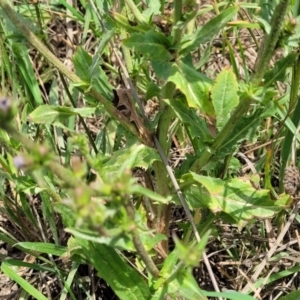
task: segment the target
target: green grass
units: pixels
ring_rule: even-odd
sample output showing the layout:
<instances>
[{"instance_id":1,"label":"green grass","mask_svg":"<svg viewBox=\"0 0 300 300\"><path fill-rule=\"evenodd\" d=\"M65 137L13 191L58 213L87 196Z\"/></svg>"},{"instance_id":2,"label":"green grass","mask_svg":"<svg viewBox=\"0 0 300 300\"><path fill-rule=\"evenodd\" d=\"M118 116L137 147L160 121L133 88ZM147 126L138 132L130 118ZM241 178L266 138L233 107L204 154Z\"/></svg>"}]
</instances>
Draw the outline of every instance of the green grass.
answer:
<instances>
[{"instance_id":1,"label":"green grass","mask_svg":"<svg viewBox=\"0 0 300 300\"><path fill-rule=\"evenodd\" d=\"M282 300L298 296L297 285L294 281L298 271L294 231L299 219L296 203L298 192L292 195L285 193L287 181L298 184L296 177L288 178L287 166L298 166L299 114L299 44L300 30L299 1L244 1L235 6L234 1L209 1L205 4L178 0L169 3L157 0L143 2L128 0L118 2L94 0L80 1L76 7L63 0L34 3L0 0L0 58L1 85L0 108L0 208L0 238L7 250L1 257L1 272L11 280L5 288L9 292L14 283L18 283L17 298L43 299L143 299L267 299L269 294ZM294 246L284 247L289 241Z\"/></svg>"}]
</instances>

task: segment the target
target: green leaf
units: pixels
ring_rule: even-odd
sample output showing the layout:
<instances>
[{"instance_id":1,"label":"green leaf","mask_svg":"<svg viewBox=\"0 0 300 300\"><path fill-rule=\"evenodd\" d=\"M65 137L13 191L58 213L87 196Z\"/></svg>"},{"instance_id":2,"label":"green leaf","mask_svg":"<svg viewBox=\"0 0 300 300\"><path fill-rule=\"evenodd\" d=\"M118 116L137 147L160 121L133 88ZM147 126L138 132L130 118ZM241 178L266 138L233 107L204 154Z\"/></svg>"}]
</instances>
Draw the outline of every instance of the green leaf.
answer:
<instances>
[{"instance_id":1,"label":"green leaf","mask_svg":"<svg viewBox=\"0 0 300 300\"><path fill-rule=\"evenodd\" d=\"M10 278L17 283L25 290L36 299L39 300L47 300L47 298L41 294L38 290L27 281L17 274L17 272L13 270L13 265L12 265L7 261L3 261L1 265L1 269L3 273L4 273Z\"/></svg>"},{"instance_id":2,"label":"green leaf","mask_svg":"<svg viewBox=\"0 0 300 300\"><path fill-rule=\"evenodd\" d=\"M249 116L244 116L238 120L234 128L228 137L217 151L216 156L222 158L226 155L230 154L236 150L239 145L239 143L245 140L252 142L256 140L258 136L258 129L260 125L262 118L264 118L275 114L272 112L276 109L272 107L268 110L266 106L265 108L261 108L257 109L253 115Z\"/></svg>"},{"instance_id":3,"label":"green leaf","mask_svg":"<svg viewBox=\"0 0 300 300\"><path fill-rule=\"evenodd\" d=\"M130 241L129 237L124 234L122 234L111 236L101 236L96 232L91 231L89 230L73 228L66 228L65 231L71 234L76 238L84 239L84 240L106 245L115 248L128 251L134 251L135 249L132 242Z\"/></svg>"},{"instance_id":4,"label":"green leaf","mask_svg":"<svg viewBox=\"0 0 300 300\"><path fill-rule=\"evenodd\" d=\"M203 176L192 172L191 173L183 176L183 180L193 180L198 186L192 185L186 195L190 205L194 208L205 207L209 208L215 214L223 212L229 215L235 220L239 227L243 227L247 221L257 218L270 218L283 209L292 199L288 196L284 196L276 201L271 199L269 190L262 189L258 190L253 187L251 180L240 178L236 178L226 181L216 178Z\"/></svg>"},{"instance_id":5,"label":"green leaf","mask_svg":"<svg viewBox=\"0 0 300 300\"><path fill-rule=\"evenodd\" d=\"M84 16L80 13L78 9L72 5L71 5L65 0L58 0L58 2L59 4L64 6L67 10L71 12L74 17L74 19L75 19L82 22L83 24L85 21Z\"/></svg>"},{"instance_id":6,"label":"green leaf","mask_svg":"<svg viewBox=\"0 0 300 300\"><path fill-rule=\"evenodd\" d=\"M91 77L88 71L89 69L92 65L92 58L82 47L78 47L76 52L73 57L73 61L76 72L76 73L81 80L87 83L90 83L91 81Z\"/></svg>"},{"instance_id":7,"label":"green leaf","mask_svg":"<svg viewBox=\"0 0 300 300\"><path fill-rule=\"evenodd\" d=\"M166 81L169 77L171 75L172 67L172 63L170 62L166 62L159 60L153 60L152 59L151 64L155 73L157 77Z\"/></svg>"},{"instance_id":8,"label":"green leaf","mask_svg":"<svg viewBox=\"0 0 300 300\"><path fill-rule=\"evenodd\" d=\"M38 223L36 217L32 212L30 204L27 199L25 194L21 192L20 191L19 196L21 205L22 209L22 210L27 219L30 220L35 227L35 228L39 228Z\"/></svg>"},{"instance_id":9,"label":"green leaf","mask_svg":"<svg viewBox=\"0 0 300 300\"><path fill-rule=\"evenodd\" d=\"M208 299L205 296L204 291L200 290L199 285L195 279L193 275L191 270L187 269L188 270L185 270L184 274L180 276L176 279L177 284L179 289L177 293L183 297L183 299L187 299L192 300L197 299L204 300Z\"/></svg>"},{"instance_id":10,"label":"green leaf","mask_svg":"<svg viewBox=\"0 0 300 300\"><path fill-rule=\"evenodd\" d=\"M168 284L164 285L157 290L151 299L157 299L161 300L166 299L166 295L168 295L170 299L175 299L196 300L194 299L201 300L207 300L206 296L205 296L203 291L199 287L197 282L192 274L191 268L187 268L178 273L174 279L170 282ZM180 295L181 297L177 297Z\"/></svg>"},{"instance_id":11,"label":"green leaf","mask_svg":"<svg viewBox=\"0 0 300 300\"><path fill-rule=\"evenodd\" d=\"M34 110L28 117L31 122L39 124L44 124L48 125L52 124L60 127L64 127L63 123L70 117L76 115L80 115L83 117L88 117L92 116L95 112L96 108L87 107L81 108L74 108L61 106L41 105Z\"/></svg>"},{"instance_id":12,"label":"green leaf","mask_svg":"<svg viewBox=\"0 0 300 300\"><path fill-rule=\"evenodd\" d=\"M207 127L207 124L204 119L200 118L197 114L195 109L189 107L179 100L173 101L165 100L166 103L171 106L174 111L176 115L182 123L188 126L190 134L192 139L196 137L200 137L202 143L210 142L212 139L211 135Z\"/></svg>"},{"instance_id":13,"label":"green leaf","mask_svg":"<svg viewBox=\"0 0 300 300\"><path fill-rule=\"evenodd\" d=\"M93 73L98 71L100 61L102 60L101 55L103 52L108 43L115 33L115 29L114 28L110 30L104 33L105 34L101 36L101 39L97 48L97 52L94 55L92 59L92 64L91 62L90 71L92 75Z\"/></svg>"},{"instance_id":14,"label":"green leaf","mask_svg":"<svg viewBox=\"0 0 300 300\"><path fill-rule=\"evenodd\" d=\"M115 235L100 236L98 232L95 232L88 230L72 228L66 228L65 231L71 234L76 238L84 239L84 240L106 245L118 249L132 252L136 251L135 247L129 236L123 233ZM158 234L154 235L147 232L141 231L140 236L142 243L147 251L151 251L155 245L161 241L166 240L166 236L162 234ZM73 249L69 247L69 251Z\"/></svg>"},{"instance_id":15,"label":"green leaf","mask_svg":"<svg viewBox=\"0 0 300 300\"><path fill-rule=\"evenodd\" d=\"M235 76L233 72L230 68L224 68L221 73L217 76L216 81L212 88L211 95L212 101L216 115L216 123L218 129L221 130L228 120L231 112L238 104L239 101L237 93L238 91L238 84Z\"/></svg>"},{"instance_id":16,"label":"green leaf","mask_svg":"<svg viewBox=\"0 0 300 300\"><path fill-rule=\"evenodd\" d=\"M176 247L166 258L164 261L163 266L160 272L160 277L155 284L154 287L157 288L162 284L163 284L164 280L168 278L176 268L176 265L179 259L178 249Z\"/></svg>"},{"instance_id":17,"label":"green leaf","mask_svg":"<svg viewBox=\"0 0 300 300\"><path fill-rule=\"evenodd\" d=\"M295 300L300 299L300 290L296 290L298 291L294 291L289 294L279 298L279 300Z\"/></svg>"},{"instance_id":18,"label":"green leaf","mask_svg":"<svg viewBox=\"0 0 300 300\"><path fill-rule=\"evenodd\" d=\"M68 272L68 276L67 279L64 283L64 288L61 293L59 300L64 300L67 298L68 292L71 294L72 299L76 299L76 298L72 292L71 287L74 281L74 279L79 267L80 267L80 263L73 262L71 270Z\"/></svg>"},{"instance_id":19,"label":"green leaf","mask_svg":"<svg viewBox=\"0 0 300 300\"><path fill-rule=\"evenodd\" d=\"M55 245L55 244L39 242L21 242L17 244L25 249L42 253L50 254L58 256L60 256L66 252L67 248L62 246Z\"/></svg>"},{"instance_id":20,"label":"green leaf","mask_svg":"<svg viewBox=\"0 0 300 300\"><path fill-rule=\"evenodd\" d=\"M99 63L98 56L94 60L82 47L78 47L76 52L73 57L73 61L76 73L82 81L78 86L82 88L87 89L90 85L96 89L102 95L109 100L113 100L113 94L112 92L113 88L110 84L107 76L98 63Z\"/></svg>"},{"instance_id":21,"label":"green leaf","mask_svg":"<svg viewBox=\"0 0 300 300\"><path fill-rule=\"evenodd\" d=\"M172 253L168 255L160 272L160 278L155 282L154 288L158 290L154 295L160 299L160 295L165 294L174 295L179 293L181 295L186 299L198 299L199 296L203 296L199 287L197 283L191 273L191 266L199 265L199 260L204 250L211 232L207 231L205 235L202 238L200 242L195 245L186 245L182 243L177 239L175 240L176 246ZM177 264L179 257L181 260L179 264ZM205 299L204 297L199 299Z\"/></svg>"},{"instance_id":22,"label":"green leaf","mask_svg":"<svg viewBox=\"0 0 300 300\"><path fill-rule=\"evenodd\" d=\"M200 109L202 113L214 116L214 110L209 98L209 92L211 88L212 84L212 80L211 80L203 74L199 73L193 68L187 65L182 62L173 63L172 67L171 74L168 80L174 83L176 86L185 96L189 106Z\"/></svg>"},{"instance_id":23,"label":"green leaf","mask_svg":"<svg viewBox=\"0 0 300 300\"><path fill-rule=\"evenodd\" d=\"M148 30L145 34L141 33L134 33L127 39L123 40L124 45L129 48L134 48L138 52L142 54L148 59L153 60L169 61L172 57L167 49L170 47L170 43L168 39L162 34L158 32L152 30Z\"/></svg>"},{"instance_id":24,"label":"green leaf","mask_svg":"<svg viewBox=\"0 0 300 300\"><path fill-rule=\"evenodd\" d=\"M209 236L211 232L209 229L201 238L201 241L199 242L195 245L187 245L183 243L177 238L175 240L176 247L178 251L178 255L181 260L185 266L192 267L194 267L198 265L204 251L206 245L208 241Z\"/></svg>"},{"instance_id":25,"label":"green leaf","mask_svg":"<svg viewBox=\"0 0 300 300\"><path fill-rule=\"evenodd\" d=\"M213 297L215 298L222 297L226 299L239 300L257 300L251 296L242 294L235 291L221 292L220 293L214 292L203 291L203 294L209 297Z\"/></svg>"},{"instance_id":26,"label":"green leaf","mask_svg":"<svg viewBox=\"0 0 300 300\"><path fill-rule=\"evenodd\" d=\"M76 221L76 217L74 211L68 206L62 203L54 203L54 210L60 214L63 220L65 227L71 227L75 225Z\"/></svg>"},{"instance_id":27,"label":"green leaf","mask_svg":"<svg viewBox=\"0 0 300 300\"><path fill-rule=\"evenodd\" d=\"M213 39L214 35L218 33L219 31L225 27L226 23L232 19L239 9L237 6L233 6L226 9L219 15L208 22L202 27L197 30L194 34L185 36L182 40L182 42L180 54L185 55L191 51L199 47L199 44L203 44Z\"/></svg>"},{"instance_id":28,"label":"green leaf","mask_svg":"<svg viewBox=\"0 0 300 300\"><path fill-rule=\"evenodd\" d=\"M160 160L160 157L155 149L148 147L144 145L133 145L129 148L123 149L115 152L109 161L105 163L99 172L106 177L110 177L122 173L125 168L130 168L138 167L146 169L156 160Z\"/></svg>"},{"instance_id":29,"label":"green leaf","mask_svg":"<svg viewBox=\"0 0 300 300\"><path fill-rule=\"evenodd\" d=\"M149 0L145 2L147 3L147 9L144 10L142 14L143 14L143 16L149 19L153 16L151 15L158 15L162 12L160 11L161 7L161 1L159 0Z\"/></svg>"},{"instance_id":30,"label":"green leaf","mask_svg":"<svg viewBox=\"0 0 300 300\"><path fill-rule=\"evenodd\" d=\"M155 84L154 82L150 81L147 86L146 94L145 96L145 100L147 100L160 95L160 89L159 85Z\"/></svg>"},{"instance_id":31,"label":"green leaf","mask_svg":"<svg viewBox=\"0 0 300 300\"><path fill-rule=\"evenodd\" d=\"M126 30L126 32L131 33L143 33L147 32L150 28L151 27L145 24L138 24L133 22L127 18L123 15L112 10L111 15L113 19L113 20L117 26L118 27Z\"/></svg>"},{"instance_id":32,"label":"green leaf","mask_svg":"<svg viewBox=\"0 0 300 300\"><path fill-rule=\"evenodd\" d=\"M42 201L41 202L41 206L44 220L47 220L50 230L51 230L54 242L56 245L60 244L58 233L59 229L57 225L57 219L55 213L54 215L53 207L53 203L52 199L48 193L46 192L41 192L40 195Z\"/></svg>"},{"instance_id":33,"label":"green leaf","mask_svg":"<svg viewBox=\"0 0 300 300\"><path fill-rule=\"evenodd\" d=\"M98 272L99 276L105 280L111 287L118 297L122 300L137 300L135 299L143 300L150 299L150 291L143 277L134 269L129 266L124 262L113 248L105 245L96 244L79 239L78 240L82 247L82 251L86 258Z\"/></svg>"},{"instance_id":34,"label":"green leaf","mask_svg":"<svg viewBox=\"0 0 300 300\"><path fill-rule=\"evenodd\" d=\"M274 68L271 70L267 71L264 77L264 86L268 86L275 82L276 81L284 81L285 77L286 71L288 68L292 67L299 54L297 53L292 52L287 55L287 56L282 58L276 62Z\"/></svg>"},{"instance_id":35,"label":"green leaf","mask_svg":"<svg viewBox=\"0 0 300 300\"><path fill-rule=\"evenodd\" d=\"M30 57L29 58L28 48L23 45L19 43L13 43L13 51L16 57L16 61L15 63L22 77L24 88L26 87L32 96L28 99L31 101L31 105L32 107L36 107L37 105L41 105L43 104L43 100L39 86L39 84L32 66L32 63Z\"/></svg>"},{"instance_id":36,"label":"green leaf","mask_svg":"<svg viewBox=\"0 0 300 300\"><path fill-rule=\"evenodd\" d=\"M296 266L280 272L271 274L270 276L265 275L265 277L261 276L260 279L259 279L253 283L256 289L260 288L263 284L264 286L279 280L295 274L296 272L297 274L300 270L300 265L298 264L296 264ZM248 291L248 293L251 293L251 291ZM297 298L296 298L297 300L299 299ZM295 299L294 297L293 300Z\"/></svg>"},{"instance_id":37,"label":"green leaf","mask_svg":"<svg viewBox=\"0 0 300 300\"><path fill-rule=\"evenodd\" d=\"M170 202L170 198L168 197L164 197L146 188L139 184L134 184L136 185L133 185L129 188L131 193L145 196L151 199L155 202L166 204Z\"/></svg>"},{"instance_id":38,"label":"green leaf","mask_svg":"<svg viewBox=\"0 0 300 300\"><path fill-rule=\"evenodd\" d=\"M168 295L173 299L178 298L178 295L182 295L183 299L188 299L192 300L197 299L201 299L206 300L206 298L200 289L198 284L193 276L191 271L191 267L186 268L184 264L182 263L177 264L180 254L186 263L188 260L193 261L198 264L199 262L199 256L204 249L208 237L208 233L202 243L202 241L196 245L198 246L188 247L185 245L176 243L176 247L168 256L165 260L162 270L160 272L160 277L154 285L156 291L152 299L165 299L165 296ZM189 249L193 248L193 253L189 253ZM197 253L197 249L198 247L201 253ZM185 248L184 250L181 248Z\"/></svg>"},{"instance_id":39,"label":"green leaf","mask_svg":"<svg viewBox=\"0 0 300 300\"><path fill-rule=\"evenodd\" d=\"M16 190L19 192L29 193L33 194L34 193L38 193L42 191L44 189L37 187L37 183L31 177L27 175L19 176L12 175L11 181L13 179L16 185Z\"/></svg>"},{"instance_id":40,"label":"green leaf","mask_svg":"<svg viewBox=\"0 0 300 300\"><path fill-rule=\"evenodd\" d=\"M64 255L64 257L72 256L72 255L80 253L81 249L82 249L81 245L80 245L75 237L71 236L70 237L68 240L67 245L68 250Z\"/></svg>"},{"instance_id":41,"label":"green leaf","mask_svg":"<svg viewBox=\"0 0 300 300\"><path fill-rule=\"evenodd\" d=\"M4 260L10 265L14 267L18 267L22 268L23 267L39 271L45 272L56 273L55 267L50 267L45 264L35 263L36 264L29 263L19 260L13 259L9 259L9 258ZM13 269L16 270L16 268ZM49 260L48 262L50 262Z\"/></svg>"}]
</instances>

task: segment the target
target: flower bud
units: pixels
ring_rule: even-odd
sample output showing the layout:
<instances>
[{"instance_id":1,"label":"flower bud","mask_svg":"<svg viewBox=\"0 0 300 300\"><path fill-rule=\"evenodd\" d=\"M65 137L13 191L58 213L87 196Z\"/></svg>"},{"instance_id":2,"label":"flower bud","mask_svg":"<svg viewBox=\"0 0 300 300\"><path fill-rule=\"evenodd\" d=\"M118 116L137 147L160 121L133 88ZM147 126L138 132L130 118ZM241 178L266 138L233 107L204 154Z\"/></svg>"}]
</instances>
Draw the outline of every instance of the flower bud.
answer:
<instances>
[{"instance_id":1,"label":"flower bud","mask_svg":"<svg viewBox=\"0 0 300 300\"><path fill-rule=\"evenodd\" d=\"M2 127L6 125L5 124L9 122L13 119L14 115L14 111L11 98L7 96L3 95L0 94L0 128L2 124Z\"/></svg>"},{"instance_id":2,"label":"flower bud","mask_svg":"<svg viewBox=\"0 0 300 300\"><path fill-rule=\"evenodd\" d=\"M14 166L18 169L26 169L32 165L33 163L33 162L30 158L25 156L26 155L18 155L13 158L13 162Z\"/></svg>"}]
</instances>

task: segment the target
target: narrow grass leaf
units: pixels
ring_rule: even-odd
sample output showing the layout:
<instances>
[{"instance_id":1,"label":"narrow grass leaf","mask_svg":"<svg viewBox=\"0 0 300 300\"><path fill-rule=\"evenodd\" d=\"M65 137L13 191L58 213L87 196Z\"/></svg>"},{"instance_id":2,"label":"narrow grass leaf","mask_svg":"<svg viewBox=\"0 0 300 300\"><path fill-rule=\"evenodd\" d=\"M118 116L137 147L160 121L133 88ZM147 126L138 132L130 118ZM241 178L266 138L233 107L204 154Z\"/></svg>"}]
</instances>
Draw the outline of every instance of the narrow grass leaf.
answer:
<instances>
[{"instance_id":1,"label":"narrow grass leaf","mask_svg":"<svg viewBox=\"0 0 300 300\"><path fill-rule=\"evenodd\" d=\"M115 11L114 11L112 12L111 13L111 17L112 16L116 26L122 29L126 30L126 32L131 33L146 33L150 28L151 27L145 24L137 24L131 25L131 21L130 21L123 15Z\"/></svg>"},{"instance_id":2,"label":"narrow grass leaf","mask_svg":"<svg viewBox=\"0 0 300 300\"><path fill-rule=\"evenodd\" d=\"M65 300L68 294L71 290L70 286L71 287L72 286L74 279L75 276L80 265L79 263L74 262L72 265L70 272L69 271L67 279L64 283L64 288L61 293L60 300ZM76 300L76 298L74 298L74 294L72 293L71 292L71 296L73 300Z\"/></svg>"},{"instance_id":3,"label":"narrow grass leaf","mask_svg":"<svg viewBox=\"0 0 300 300\"><path fill-rule=\"evenodd\" d=\"M212 19L208 22L202 27L196 30L195 34L188 35L182 39L182 44L181 48L180 53L184 55L195 49L199 47L199 44L203 44L211 40L215 34L216 34L222 29L223 29L227 22L231 20L238 11L240 9L236 6L234 6L226 9L220 14L216 17Z\"/></svg>"},{"instance_id":4,"label":"narrow grass leaf","mask_svg":"<svg viewBox=\"0 0 300 300\"><path fill-rule=\"evenodd\" d=\"M83 24L85 21L84 15L83 17L82 14L80 14L79 10L74 7L67 2L68 1L62 0L58 0L58 3L64 6L68 11L72 13L73 17L77 20L82 22Z\"/></svg>"},{"instance_id":5,"label":"narrow grass leaf","mask_svg":"<svg viewBox=\"0 0 300 300\"><path fill-rule=\"evenodd\" d=\"M42 201L42 207L43 217L46 223L49 223L50 228L52 233L55 244L59 245L59 239L57 229L58 231L57 225L56 227L55 215L53 212L52 201L51 203L50 196L46 193L40 193L40 194Z\"/></svg>"},{"instance_id":6,"label":"narrow grass leaf","mask_svg":"<svg viewBox=\"0 0 300 300\"><path fill-rule=\"evenodd\" d=\"M203 291L203 294L208 297L212 297L216 298L218 297L222 297L226 299L237 300L257 300L251 296L242 294L235 291L224 292L216 293L218 292L213 292Z\"/></svg>"},{"instance_id":7,"label":"narrow grass leaf","mask_svg":"<svg viewBox=\"0 0 300 300\"><path fill-rule=\"evenodd\" d=\"M19 194L20 198L21 206L22 204L22 209L25 215L32 223L35 227L36 229L38 228L38 224L36 218L33 214L32 212L29 204L25 194L21 192Z\"/></svg>"},{"instance_id":8,"label":"narrow grass leaf","mask_svg":"<svg viewBox=\"0 0 300 300\"><path fill-rule=\"evenodd\" d=\"M204 119L198 117L196 109L190 108L181 101L173 101L165 100L166 103L171 106L179 120L188 127L190 134L192 139L196 137L201 137L201 142L203 143L210 142L212 141L212 137L208 129L207 124Z\"/></svg>"},{"instance_id":9,"label":"narrow grass leaf","mask_svg":"<svg viewBox=\"0 0 300 300\"><path fill-rule=\"evenodd\" d=\"M295 61L299 55L298 53L292 52L287 55L287 56L282 58L276 62L272 70L267 71L264 77L264 84L265 86L269 86L277 81L284 81L287 69L292 67Z\"/></svg>"},{"instance_id":10,"label":"narrow grass leaf","mask_svg":"<svg viewBox=\"0 0 300 300\"><path fill-rule=\"evenodd\" d=\"M300 135L297 130L297 129L294 124L290 117L286 117L286 111L283 111L281 107L278 104L276 113L280 116L280 121L284 121L284 123L286 127L292 134L292 136L296 136L296 137L299 143L300 141Z\"/></svg>"},{"instance_id":11,"label":"narrow grass leaf","mask_svg":"<svg viewBox=\"0 0 300 300\"><path fill-rule=\"evenodd\" d=\"M32 96L32 97L28 98L31 100L31 104L32 108L34 108L39 105L41 105L44 103L42 97L38 82L29 57L28 49L24 46L17 43L16 42L13 46L13 50L16 56L16 65L19 69L22 75L24 81L24 85L23 88L27 87L30 92Z\"/></svg>"},{"instance_id":12,"label":"narrow grass leaf","mask_svg":"<svg viewBox=\"0 0 300 300\"><path fill-rule=\"evenodd\" d=\"M289 130L288 130L283 141L281 151L281 158L280 179L280 191L283 191L283 181L286 167L289 157L290 157L291 149L293 142L294 137L294 133ZM292 116L291 122L294 126L296 129L299 125L300 119L300 98L299 96L297 101L295 109Z\"/></svg>"},{"instance_id":13,"label":"narrow grass leaf","mask_svg":"<svg viewBox=\"0 0 300 300\"><path fill-rule=\"evenodd\" d=\"M300 265L298 263L296 266L286 270L284 270L280 272L272 274L266 278L264 277L258 279L254 284L255 288L259 288L262 284L265 285L272 283L278 280L292 275L296 273L299 273L300 269Z\"/></svg>"},{"instance_id":14,"label":"narrow grass leaf","mask_svg":"<svg viewBox=\"0 0 300 300\"><path fill-rule=\"evenodd\" d=\"M262 119L273 115L275 108L271 107L268 109L267 107L263 107L257 109L253 115L247 116L242 116L237 122L233 130L229 133L228 137L221 146L216 153L216 157L223 158L227 155L235 151L239 146L242 141L247 140L248 142L252 142L256 141L259 135L258 128L259 130L260 123Z\"/></svg>"},{"instance_id":15,"label":"narrow grass leaf","mask_svg":"<svg viewBox=\"0 0 300 300\"><path fill-rule=\"evenodd\" d=\"M18 284L32 296L36 299L39 300L47 300L47 298L34 287L27 281L24 279L19 275L11 268L12 266L7 261L3 261L1 265L1 269L7 276Z\"/></svg>"},{"instance_id":16,"label":"narrow grass leaf","mask_svg":"<svg viewBox=\"0 0 300 300\"><path fill-rule=\"evenodd\" d=\"M289 294L279 298L278 300L293 300L300 299L300 290L296 290L298 291L294 291L290 293Z\"/></svg>"},{"instance_id":17,"label":"narrow grass leaf","mask_svg":"<svg viewBox=\"0 0 300 300\"><path fill-rule=\"evenodd\" d=\"M236 77L237 78L239 79L240 78L240 74L238 65L239 63L236 57L236 54L231 44L230 43L229 41L227 44L230 58L231 66L234 73Z\"/></svg>"},{"instance_id":18,"label":"narrow grass leaf","mask_svg":"<svg viewBox=\"0 0 300 300\"><path fill-rule=\"evenodd\" d=\"M9 233L5 231L1 226L0 229L0 240L1 240L11 246L15 245L18 241ZM17 246L18 249L22 250L22 248ZM5 233L2 233L3 232Z\"/></svg>"},{"instance_id":19,"label":"narrow grass leaf","mask_svg":"<svg viewBox=\"0 0 300 300\"><path fill-rule=\"evenodd\" d=\"M238 21L232 21L227 23L228 26L233 26L237 28L246 28L255 29L259 29L261 28L259 23L257 23L246 21L240 20Z\"/></svg>"},{"instance_id":20,"label":"narrow grass leaf","mask_svg":"<svg viewBox=\"0 0 300 300\"><path fill-rule=\"evenodd\" d=\"M45 272L55 273L55 269L51 267L49 267L43 264L35 264L24 262L19 260L11 259L6 259L5 261L10 265L16 267L33 269L34 270Z\"/></svg>"},{"instance_id":21,"label":"narrow grass leaf","mask_svg":"<svg viewBox=\"0 0 300 300\"><path fill-rule=\"evenodd\" d=\"M60 256L64 254L67 250L67 248L62 246L55 245L55 244L39 242L21 242L16 245L18 245L25 249L38 252L41 253L51 254L53 255Z\"/></svg>"}]
</instances>

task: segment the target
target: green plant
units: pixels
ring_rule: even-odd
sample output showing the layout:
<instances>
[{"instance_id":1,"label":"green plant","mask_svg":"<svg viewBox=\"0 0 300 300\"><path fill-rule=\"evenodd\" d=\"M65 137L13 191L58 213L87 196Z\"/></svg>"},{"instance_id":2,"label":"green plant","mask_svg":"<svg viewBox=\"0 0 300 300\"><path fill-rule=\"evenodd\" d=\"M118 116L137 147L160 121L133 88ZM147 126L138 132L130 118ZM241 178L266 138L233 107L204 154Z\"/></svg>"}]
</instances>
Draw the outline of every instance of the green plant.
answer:
<instances>
[{"instance_id":1,"label":"green plant","mask_svg":"<svg viewBox=\"0 0 300 300\"><path fill-rule=\"evenodd\" d=\"M259 8L258 3L215 2L202 8L196 1L174 1L173 5L156 0L138 4L131 0L120 1L118 10L110 1L81 1L78 10L63 0L51 3L50 11L65 12L82 27L81 45L73 56L74 72L60 61L52 51L46 25L52 19L48 7L41 3L11 6L6 0L0 0L1 13L2 95L0 99L0 142L4 153L0 155L1 179L4 186L2 211L23 234L18 238L1 229L0 238L35 258L36 263L26 263L7 258L2 263L2 271L19 284L24 291L39 299L46 299L34 285L22 278L13 268L19 266L53 274L59 281L62 288L60 299L76 299L72 285L79 286L87 298L92 297L77 273L80 265L90 264L120 299L205 299L212 297L232 299L255 299L247 294L254 292L255 296L266 282L270 283L277 278L263 274L252 292L245 279L239 292L221 292L205 250L210 237L221 239L215 222L220 221L235 225L240 231L256 219L269 219L283 217L293 202L291 196L284 193L283 180L287 163L290 159L294 136L298 139L298 122L299 54L294 48L298 46L300 27L296 0L293 6L284 0L262 9L257 23L243 19ZM223 51L228 51L232 67L225 67L211 78L201 70L206 63L215 37L221 31ZM249 35L262 28L265 32L250 76L238 30L249 30ZM259 159L250 173L239 176L242 162L236 158L244 141L269 145L260 149ZM172 251L169 244L171 213L175 205L183 208L188 222L181 224L184 232L181 240L174 236L175 247ZM284 124L288 133L284 136L280 154L282 159L279 190L274 189L271 180L271 166ZM191 272L202 258L207 269L215 292L200 288ZM33 69L28 50L31 46L47 61L39 72ZM179 165L170 165L174 143L180 151L191 148ZM231 41L231 35L237 39L242 58L243 80ZM269 69L271 59L279 45L285 46L285 54ZM101 119L101 124L93 134L87 120L95 116ZM33 194L40 200L40 212L26 202ZM59 234L60 217L68 239L62 243ZM208 11L212 18L202 27L198 20ZM285 92L276 84L291 81L291 89ZM237 261L243 258L243 254L227 251L231 259ZM68 267L57 264L54 255L70 263ZM152 118L148 110L151 103L159 107ZM94 38L94 46L83 45L90 35ZM59 97L58 81L64 86ZM207 44L207 56L201 49ZM278 272L279 279L288 276ZM275 118L280 120L280 126L274 123ZM265 265L272 258L266 255ZM37 230L41 235L31 236ZM257 280L257 271L251 279ZM299 271L294 267L291 274Z\"/></svg>"}]
</instances>

